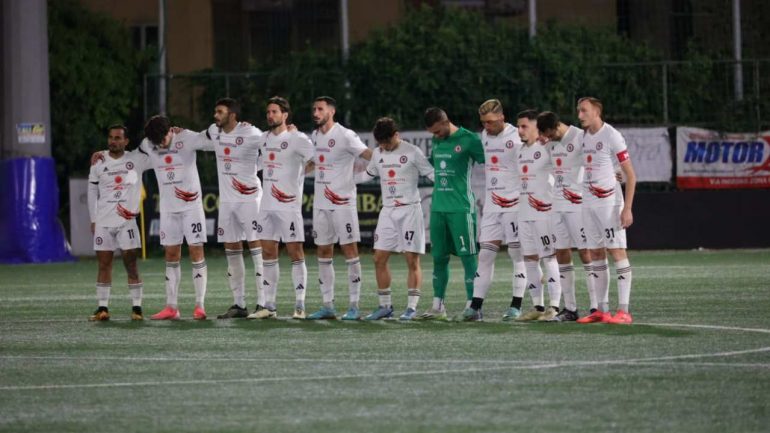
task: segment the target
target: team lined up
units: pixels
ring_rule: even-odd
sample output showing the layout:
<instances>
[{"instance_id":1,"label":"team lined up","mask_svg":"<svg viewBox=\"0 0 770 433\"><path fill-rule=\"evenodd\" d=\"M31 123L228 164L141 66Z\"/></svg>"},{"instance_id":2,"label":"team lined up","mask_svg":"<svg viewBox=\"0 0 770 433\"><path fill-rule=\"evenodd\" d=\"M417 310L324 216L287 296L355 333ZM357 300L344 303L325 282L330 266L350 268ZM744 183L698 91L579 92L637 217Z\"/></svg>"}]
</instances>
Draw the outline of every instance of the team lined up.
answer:
<instances>
[{"instance_id":1,"label":"team lined up","mask_svg":"<svg viewBox=\"0 0 770 433\"><path fill-rule=\"evenodd\" d=\"M389 319L394 313L388 263L391 253L404 253L407 264L407 306L400 319L447 320L444 300L449 279L449 256L458 255L464 267L467 302L462 318L469 321L482 320L482 304L493 279L495 256L504 242L513 263L513 291L511 304L502 320L535 320L631 323L628 305L632 272L625 251L625 228L631 224L635 177L622 135L601 119L602 104L592 97L579 100L578 109L584 131L560 122L555 113L519 112L516 126L506 123L500 101L488 100L478 109L484 129L481 136L451 123L443 109L429 108L425 115L426 127L434 136L429 159L415 146L401 139L395 122L389 118L378 119L372 131L378 147L369 150L354 132L334 121L336 102L330 97L318 97L313 104L313 119L317 129L308 137L289 124L291 109L287 100L276 96L266 102L267 133L239 120L238 102L228 98L216 102L213 125L201 133L172 127L167 117L155 116L145 124L145 138L135 151L128 152L125 126L110 127L107 151L95 153L89 177L89 205L99 266L97 285L98 307L90 320L108 320L113 250L122 248L133 305L132 319L142 320L141 300L143 288L136 266L136 248L140 247L135 218L138 213L142 171L153 168L160 192L160 239L166 258L166 306L151 319L179 319L178 297L182 241L188 241L196 297L193 319L206 319L205 300L208 273L203 250L206 232L196 160L196 151L215 151L220 195L217 236L225 248L233 305L217 318L269 319L277 316L276 294L279 282L278 248L281 241L292 261L291 280L295 292L294 319L336 319L335 297L334 244L339 243L347 264L349 304L343 320L360 320L361 268L357 245L360 240L355 184L379 177L384 201L373 240L379 306L365 320ZM303 249L304 229L301 207L304 176L314 170L313 235L317 250L322 307L313 314L305 314L307 275ZM425 230L418 184L420 175L434 181L430 218L431 253L433 260L433 304L422 315L416 315L422 281L420 257L425 251ZM579 319L570 249L577 248L586 268L592 314ZM472 163L485 164L486 194L480 233L477 237L475 200L469 184ZM257 302L252 314L247 311L242 241L246 241L254 267ZM609 312L607 250L613 256L618 273L619 307L614 317ZM534 308L521 314L524 290L530 291ZM544 307L541 262L547 278L549 308ZM365 171L354 175L354 162L359 157L369 161ZM626 177L625 197L616 176L617 166ZM563 291L565 308L559 309Z\"/></svg>"}]
</instances>

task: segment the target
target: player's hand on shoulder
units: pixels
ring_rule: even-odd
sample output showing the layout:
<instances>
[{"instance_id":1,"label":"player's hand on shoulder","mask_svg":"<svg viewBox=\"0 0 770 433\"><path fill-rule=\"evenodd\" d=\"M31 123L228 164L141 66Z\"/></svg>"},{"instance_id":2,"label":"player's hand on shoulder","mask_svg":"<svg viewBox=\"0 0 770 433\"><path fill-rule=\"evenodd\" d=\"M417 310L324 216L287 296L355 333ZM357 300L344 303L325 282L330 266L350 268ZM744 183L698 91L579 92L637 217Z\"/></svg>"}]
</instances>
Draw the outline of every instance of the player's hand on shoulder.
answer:
<instances>
[{"instance_id":1,"label":"player's hand on shoulder","mask_svg":"<svg viewBox=\"0 0 770 433\"><path fill-rule=\"evenodd\" d=\"M95 151L91 156L90 161L90 165L94 165L100 162L105 162L104 151Z\"/></svg>"}]
</instances>

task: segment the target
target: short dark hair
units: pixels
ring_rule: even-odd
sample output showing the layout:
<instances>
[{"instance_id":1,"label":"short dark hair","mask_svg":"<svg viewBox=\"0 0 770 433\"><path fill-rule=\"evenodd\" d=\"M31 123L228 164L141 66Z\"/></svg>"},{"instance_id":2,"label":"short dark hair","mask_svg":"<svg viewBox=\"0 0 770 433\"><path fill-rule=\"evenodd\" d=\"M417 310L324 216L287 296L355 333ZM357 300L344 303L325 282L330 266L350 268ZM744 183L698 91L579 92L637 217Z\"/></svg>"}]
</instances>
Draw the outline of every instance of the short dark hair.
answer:
<instances>
[{"instance_id":1,"label":"short dark hair","mask_svg":"<svg viewBox=\"0 0 770 433\"><path fill-rule=\"evenodd\" d=\"M113 124L108 127L107 129L108 135L111 130L119 130L117 129L123 130L124 134L124 137L128 138L128 128L125 126L121 124Z\"/></svg>"},{"instance_id":2,"label":"short dark hair","mask_svg":"<svg viewBox=\"0 0 770 433\"><path fill-rule=\"evenodd\" d=\"M544 132L557 129L560 122L558 115L550 111L546 111L541 113L537 117L537 127L540 133Z\"/></svg>"},{"instance_id":3,"label":"short dark hair","mask_svg":"<svg viewBox=\"0 0 770 433\"><path fill-rule=\"evenodd\" d=\"M266 105L274 104L278 106L282 113L288 113L287 122L291 121L291 115L292 113L290 105L287 99L279 96L275 96L268 99Z\"/></svg>"},{"instance_id":4,"label":"short dark hair","mask_svg":"<svg viewBox=\"0 0 770 433\"><path fill-rule=\"evenodd\" d=\"M447 114L443 109L436 107L429 107L424 114L424 118L425 125L428 129L438 122L447 119Z\"/></svg>"},{"instance_id":5,"label":"short dark hair","mask_svg":"<svg viewBox=\"0 0 770 433\"><path fill-rule=\"evenodd\" d=\"M535 110L531 109L527 109L522 111L517 114L517 119L526 118L530 120L536 120L538 116L538 112Z\"/></svg>"},{"instance_id":6,"label":"short dark hair","mask_svg":"<svg viewBox=\"0 0 770 433\"><path fill-rule=\"evenodd\" d=\"M399 130L398 126L392 118L388 117L380 117L376 122L373 129L373 135L375 139L378 143L384 142L390 140Z\"/></svg>"},{"instance_id":7,"label":"short dark hair","mask_svg":"<svg viewBox=\"0 0 770 433\"><path fill-rule=\"evenodd\" d=\"M227 107L229 112L235 114L237 119L239 118L241 110L240 104L233 98L226 97L220 99L215 103L215 107L218 106L223 106Z\"/></svg>"},{"instance_id":8,"label":"short dark hair","mask_svg":"<svg viewBox=\"0 0 770 433\"><path fill-rule=\"evenodd\" d=\"M171 122L167 117L160 115L155 115L148 120L144 128L146 138L155 145L160 145L168 133L171 127Z\"/></svg>"},{"instance_id":9,"label":"short dark hair","mask_svg":"<svg viewBox=\"0 0 770 433\"><path fill-rule=\"evenodd\" d=\"M336 110L337 104L337 103L335 99L329 96L320 96L316 98L315 98L314 102L324 102L328 105L335 108Z\"/></svg>"}]
</instances>

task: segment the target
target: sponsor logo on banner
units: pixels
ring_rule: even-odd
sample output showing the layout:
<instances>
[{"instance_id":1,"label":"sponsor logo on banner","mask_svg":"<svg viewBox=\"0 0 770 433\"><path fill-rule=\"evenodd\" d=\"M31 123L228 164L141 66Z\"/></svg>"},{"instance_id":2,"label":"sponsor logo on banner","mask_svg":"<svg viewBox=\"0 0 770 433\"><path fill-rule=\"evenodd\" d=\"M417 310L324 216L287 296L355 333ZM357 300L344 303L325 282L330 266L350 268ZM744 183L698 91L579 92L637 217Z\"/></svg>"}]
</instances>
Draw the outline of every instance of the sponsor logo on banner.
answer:
<instances>
[{"instance_id":1,"label":"sponsor logo on banner","mask_svg":"<svg viewBox=\"0 0 770 433\"><path fill-rule=\"evenodd\" d=\"M677 186L684 189L770 188L770 130L759 133L725 133L697 128L682 127L677 129Z\"/></svg>"}]
</instances>

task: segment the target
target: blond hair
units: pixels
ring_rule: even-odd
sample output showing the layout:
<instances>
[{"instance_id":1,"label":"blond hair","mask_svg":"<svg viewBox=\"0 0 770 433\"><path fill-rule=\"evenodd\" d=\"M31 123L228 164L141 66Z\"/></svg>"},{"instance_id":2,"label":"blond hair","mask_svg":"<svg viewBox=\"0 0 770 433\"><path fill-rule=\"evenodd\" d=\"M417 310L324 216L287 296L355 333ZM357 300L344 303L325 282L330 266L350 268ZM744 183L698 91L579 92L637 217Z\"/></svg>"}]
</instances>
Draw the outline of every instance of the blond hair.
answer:
<instances>
[{"instance_id":1,"label":"blond hair","mask_svg":"<svg viewBox=\"0 0 770 433\"><path fill-rule=\"evenodd\" d=\"M603 105L601 101L597 98L593 97L583 97L578 100L578 105L585 101L589 103L593 106L598 109L599 113L600 118L601 117L603 112Z\"/></svg>"},{"instance_id":2,"label":"blond hair","mask_svg":"<svg viewBox=\"0 0 770 433\"><path fill-rule=\"evenodd\" d=\"M500 101L496 99L489 99L480 106L478 110L479 114L483 116L490 113L501 114L503 113L503 109L502 105Z\"/></svg>"}]
</instances>

